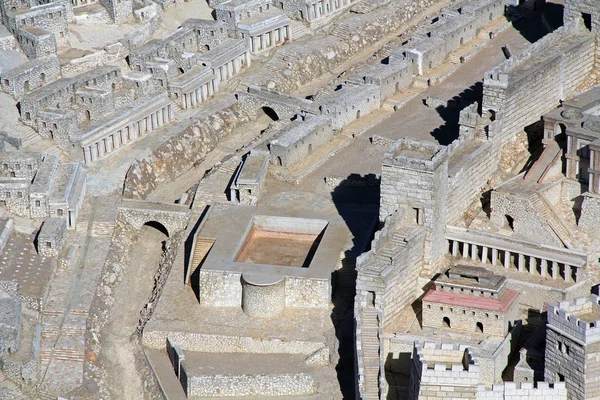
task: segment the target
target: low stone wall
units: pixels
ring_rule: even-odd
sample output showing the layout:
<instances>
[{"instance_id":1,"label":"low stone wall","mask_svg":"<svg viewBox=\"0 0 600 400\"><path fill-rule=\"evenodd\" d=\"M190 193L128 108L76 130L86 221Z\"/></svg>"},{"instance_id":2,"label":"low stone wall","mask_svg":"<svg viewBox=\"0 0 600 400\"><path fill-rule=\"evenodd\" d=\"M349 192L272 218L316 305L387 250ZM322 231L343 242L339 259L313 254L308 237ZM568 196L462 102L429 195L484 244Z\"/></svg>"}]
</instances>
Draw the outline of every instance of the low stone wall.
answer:
<instances>
[{"instance_id":1,"label":"low stone wall","mask_svg":"<svg viewBox=\"0 0 600 400\"><path fill-rule=\"evenodd\" d=\"M96 67L106 65L125 66L124 58L128 56L129 52L126 46L118 42L107 46L103 49L79 58L74 59L66 63L61 66L61 72L63 77L71 77L90 70Z\"/></svg>"},{"instance_id":2,"label":"low stone wall","mask_svg":"<svg viewBox=\"0 0 600 400\"><path fill-rule=\"evenodd\" d=\"M145 329L142 341L143 346L155 349L164 349L167 337L180 346L183 350L188 351L215 353L246 353L269 354L296 354L311 355L324 346L324 342L317 342L271 338L259 338L244 336L237 336L215 335L189 332L163 331Z\"/></svg>"},{"instance_id":3,"label":"low stone wall","mask_svg":"<svg viewBox=\"0 0 600 400\"><path fill-rule=\"evenodd\" d=\"M476 395L476 400L501 400L524 399L564 400L567 400L567 390L564 382L556 382L551 387L548 383L542 382L538 382L536 388L533 387L533 383L527 383L523 382L520 386L513 382L507 382L503 384L493 385L492 390L488 390L483 386L479 386Z\"/></svg>"},{"instance_id":4,"label":"low stone wall","mask_svg":"<svg viewBox=\"0 0 600 400\"><path fill-rule=\"evenodd\" d=\"M238 398L248 396L292 396L311 395L316 393L317 386L314 380L310 375L302 373L296 374L254 375L222 376L224 375L204 376L188 376L188 396L211 397L231 397Z\"/></svg>"}]
</instances>

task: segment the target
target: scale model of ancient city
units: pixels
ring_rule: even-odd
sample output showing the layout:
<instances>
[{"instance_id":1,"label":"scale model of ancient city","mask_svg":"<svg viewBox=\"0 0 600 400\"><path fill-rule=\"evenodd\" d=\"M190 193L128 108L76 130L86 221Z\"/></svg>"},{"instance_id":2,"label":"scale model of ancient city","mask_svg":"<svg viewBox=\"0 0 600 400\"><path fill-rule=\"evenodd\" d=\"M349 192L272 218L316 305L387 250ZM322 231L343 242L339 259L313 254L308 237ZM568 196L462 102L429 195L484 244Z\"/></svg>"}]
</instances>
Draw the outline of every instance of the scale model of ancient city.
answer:
<instances>
[{"instance_id":1,"label":"scale model of ancient city","mask_svg":"<svg viewBox=\"0 0 600 400\"><path fill-rule=\"evenodd\" d=\"M361 400L569 400L600 399L600 0L0 0L0 400L198 400L202 399Z\"/></svg>"}]
</instances>

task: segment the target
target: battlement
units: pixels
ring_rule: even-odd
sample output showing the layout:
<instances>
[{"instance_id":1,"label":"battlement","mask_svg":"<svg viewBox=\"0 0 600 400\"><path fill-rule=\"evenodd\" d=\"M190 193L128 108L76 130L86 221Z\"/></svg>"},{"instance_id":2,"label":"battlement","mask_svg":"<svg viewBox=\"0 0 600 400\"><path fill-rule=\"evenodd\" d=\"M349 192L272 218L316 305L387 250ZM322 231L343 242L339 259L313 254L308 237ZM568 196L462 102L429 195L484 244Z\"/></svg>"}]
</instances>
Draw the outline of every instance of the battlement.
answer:
<instances>
[{"instance_id":1,"label":"battlement","mask_svg":"<svg viewBox=\"0 0 600 400\"><path fill-rule=\"evenodd\" d=\"M446 146L440 146L434 143L410 139L406 138L402 138L395 142L389 149L384 159L384 164L395 165L410 169L429 171L434 172L438 166L448 159L448 152Z\"/></svg>"},{"instance_id":2,"label":"battlement","mask_svg":"<svg viewBox=\"0 0 600 400\"><path fill-rule=\"evenodd\" d=\"M562 301L555 305L549 305L548 310L548 325L551 329L570 336L580 341L584 344L600 341L600 298L596 295L592 294L589 299L583 297L574 299L574 302Z\"/></svg>"},{"instance_id":3,"label":"battlement","mask_svg":"<svg viewBox=\"0 0 600 400\"><path fill-rule=\"evenodd\" d=\"M479 378L480 367L478 362L473 356L469 348L465 345L445 343L425 342L423 344L415 343L413 350L413 361L417 369L422 374L421 381L427 376L434 376L439 379L445 377L457 379L475 379L476 383Z\"/></svg>"},{"instance_id":4,"label":"battlement","mask_svg":"<svg viewBox=\"0 0 600 400\"><path fill-rule=\"evenodd\" d=\"M489 86L494 86L507 87L511 73L515 71L524 64L534 60L537 56L549 56L554 52L560 52L557 48L560 42L566 39L570 36L580 32L580 22L576 20L567 23L534 43L519 53L514 55L496 67L486 73L484 79L484 85Z\"/></svg>"},{"instance_id":5,"label":"battlement","mask_svg":"<svg viewBox=\"0 0 600 400\"><path fill-rule=\"evenodd\" d=\"M530 399L567 400L567 391L565 382L556 382L552 385L545 382L538 382L535 388L533 383L525 382L518 384L514 382L506 382L502 384L494 384L491 390L487 389L483 384L477 387L476 400L493 399L516 399L514 398Z\"/></svg>"}]
</instances>

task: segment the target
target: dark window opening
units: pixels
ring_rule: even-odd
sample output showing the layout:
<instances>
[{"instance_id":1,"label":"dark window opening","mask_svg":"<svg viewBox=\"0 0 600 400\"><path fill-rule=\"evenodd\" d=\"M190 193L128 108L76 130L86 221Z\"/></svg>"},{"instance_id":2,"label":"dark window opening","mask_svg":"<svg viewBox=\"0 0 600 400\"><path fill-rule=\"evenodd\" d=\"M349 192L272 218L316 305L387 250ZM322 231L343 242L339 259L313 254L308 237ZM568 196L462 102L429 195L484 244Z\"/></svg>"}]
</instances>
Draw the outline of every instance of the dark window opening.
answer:
<instances>
[{"instance_id":1,"label":"dark window opening","mask_svg":"<svg viewBox=\"0 0 600 400\"><path fill-rule=\"evenodd\" d=\"M481 322L477 322L476 325L476 332L483 333L483 324Z\"/></svg>"},{"instance_id":2,"label":"dark window opening","mask_svg":"<svg viewBox=\"0 0 600 400\"><path fill-rule=\"evenodd\" d=\"M592 29L592 21L591 14L583 13L582 14L582 18L585 26L588 31L591 31Z\"/></svg>"},{"instance_id":3,"label":"dark window opening","mask_svg":"<svg viewBox=\"0 0 600 400\"><path fill-rule=\"evenodd\" d=\"M443 320L443 325L448 328L451 328L450 319L448 317L444 317Z\"/></svg>"}]
</instances>

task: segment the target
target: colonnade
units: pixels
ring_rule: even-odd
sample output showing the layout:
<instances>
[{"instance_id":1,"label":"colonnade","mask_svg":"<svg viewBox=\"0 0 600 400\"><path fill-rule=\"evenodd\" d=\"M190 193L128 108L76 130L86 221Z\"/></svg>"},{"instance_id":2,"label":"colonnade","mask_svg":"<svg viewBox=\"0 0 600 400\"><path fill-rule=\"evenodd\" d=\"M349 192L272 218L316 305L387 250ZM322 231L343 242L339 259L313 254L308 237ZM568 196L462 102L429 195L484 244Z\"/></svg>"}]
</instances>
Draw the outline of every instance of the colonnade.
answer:
<instances>
[{"instance_id":1,"label":"colonnade","mask_svg":"<svg viewBox=\"0 0 600 400\"><path fill-rule=\"evenodd\" d=\"M286 25L275 29L252 37L251 38L251 52L256 53L266 50L284 42L287 40L291 40L291 29L290 25Z\"/></svg>"},{"instance_id":2,"label":"colonnade","mask_svg":"<svg viewBox=\"0 0 600 400\"><path fill-rule=\"evenodd\" d=\"M206 101L210 97L214 95L218 91L219 83L215 79L211 79L210 81L203 84L199 87L188 93L182 94L181 99L181 106L183 109L187 109L195 107L200 104Z\"/></svg>"},{"instance_id":3,"label":"colonnade","mask_svg":"<svg viewBox=\"0 0 600 400\"><path fill-rule=\"evenodd\" d=\"M485 264L489 263L494 266L500 265L507 269L511 268L534 275L556 279L561 279L567 282L578 282L580 273L581 263L578 263L574 258L572 262L567 262L559 257L553 257L553 253L535 254L524 249L510 249L506 247L502 248L495 246L486 245L453 238L447 238L450 254L454 257L460 257Z\"/></svg>"},{"instance_id":4,"label":"colonnade","mask_svg":"<svg viewBox=\"0 0 600 400\"><path fill-rule=\"evenodd\" d=\"M336 11L351 4L351 0L320 0L306 6L306 10L307 20L310 21L317 19L323 16Z\"/></svg>"},{"instance_id":5,"label":"colonnade","mask_svg":"<svg viewBox=\"0 0 600 400\"><path fill-rule=\"evenodd\" d=\"M136 121L131 123L125 127L112 132L88 145L82 146L84 161L86 164L90 164L100 158L134 141L139 137L160 127L168 123L175 118L173 107L170 103Z\"/></svg>"}]
</instances>

